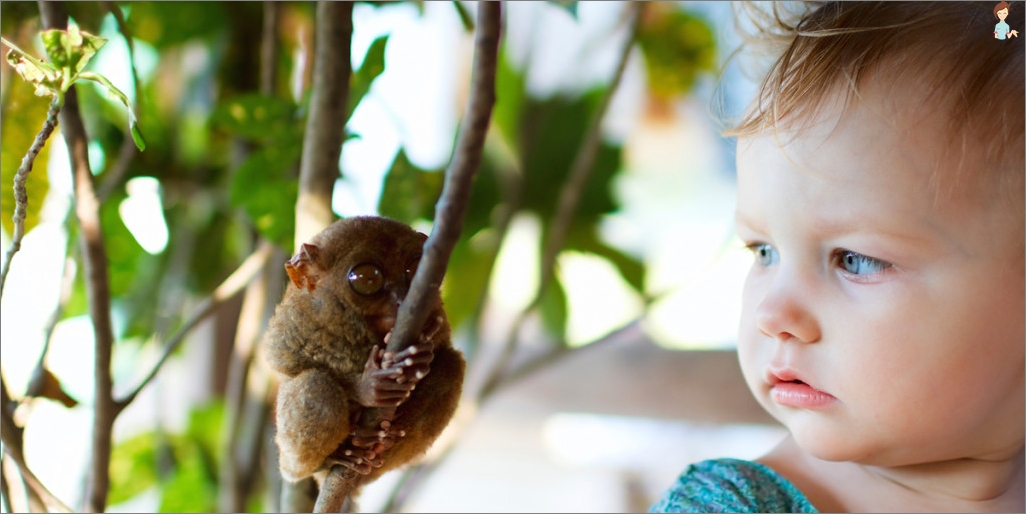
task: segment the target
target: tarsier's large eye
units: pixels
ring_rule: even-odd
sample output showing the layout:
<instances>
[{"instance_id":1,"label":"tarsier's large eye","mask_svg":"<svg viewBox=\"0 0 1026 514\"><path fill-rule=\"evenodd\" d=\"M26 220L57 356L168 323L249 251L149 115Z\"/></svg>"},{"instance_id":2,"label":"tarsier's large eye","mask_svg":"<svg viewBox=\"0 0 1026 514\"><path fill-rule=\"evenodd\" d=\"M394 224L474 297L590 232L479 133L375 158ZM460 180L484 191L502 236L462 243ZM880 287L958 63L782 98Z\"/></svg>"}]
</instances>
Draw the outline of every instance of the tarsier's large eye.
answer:
<instances>
[{"instance_id":1,"label":"tarsier's large eye","mask_svg":"<svg viewBox=\"0 0 1026 514\"><path fill-rule=\"evenodd\" d=\"M361 295L368 296L378 293L384 287L384 279L380 269L375 265L367 263L363 263L353 267L348 274L348 278L350 285L355 292Z\"/></svg>"},{"instance_id":2,"label":"tarsier's large eye","mask_svg":"<svg viewBox=\"0 0 1026 514\"><path fill-rule=\"evenodd\" d=\"M417 270L421 256L417 256L409 261L406 267L405 272L405 277L407 284L411 284Z\"/></svg>"}]
</instances>

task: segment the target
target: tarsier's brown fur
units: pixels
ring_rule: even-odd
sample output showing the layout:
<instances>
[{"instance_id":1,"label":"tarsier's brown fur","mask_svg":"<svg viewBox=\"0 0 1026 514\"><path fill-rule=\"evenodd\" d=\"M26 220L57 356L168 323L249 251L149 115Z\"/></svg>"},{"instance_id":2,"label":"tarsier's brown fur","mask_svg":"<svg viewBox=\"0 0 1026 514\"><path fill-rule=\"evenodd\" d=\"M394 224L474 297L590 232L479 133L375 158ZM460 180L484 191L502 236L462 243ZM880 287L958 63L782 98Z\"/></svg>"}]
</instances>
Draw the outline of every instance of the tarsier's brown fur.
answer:
<instances>
[{"instance_id":1,"label":"tarsier's brown fur","mask_svg":"<svg viewBox=\"0 0 1026 514\"><path fill-rule=\"evenodd\" d=\"M426 237L400 222L378 217L358 217L339 220L311 239L286 266L292 280L269 325L264 342L268 363L281 375L276 414L279 461L283 477L292 482L314 474L320 481L333 463L359 469L357 489L385 472L413 461L427 450L451 419L459 400L465 368L464 357L451 345L451 332L438 291L431 300L435 303L417 349L399 355L383 354L384 340L394 325L399 303L405 298ZM366 408L399 403L393 423L369 437L356 437L357 420ZM361 264L371 264L381 272L381 290L371 295L359 294L349 278ZM376 392L380 400L367 399Z\"/></svg>"}]
</instances>

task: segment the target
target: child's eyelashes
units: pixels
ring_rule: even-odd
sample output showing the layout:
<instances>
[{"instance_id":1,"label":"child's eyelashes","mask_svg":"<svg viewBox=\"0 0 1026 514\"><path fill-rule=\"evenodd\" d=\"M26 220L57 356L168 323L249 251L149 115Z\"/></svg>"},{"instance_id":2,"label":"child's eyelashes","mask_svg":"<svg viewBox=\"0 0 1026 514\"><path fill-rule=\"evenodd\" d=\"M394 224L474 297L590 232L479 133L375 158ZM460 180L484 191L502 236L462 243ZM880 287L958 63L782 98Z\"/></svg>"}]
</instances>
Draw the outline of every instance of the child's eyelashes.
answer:
<instances>
[{"instance_id":1,"label":"child's eyelashes","mask_svg":"<svg viewBox=\"0 0 1026 514\"><path fill-rule=\"evenodd\" d=\"M857 253L852 251L840 249L835 252L838 266L848 273L855 275L869 275L879 273L884 271L893 265L885 261Z\"/></svg>"},{"instance_id":2,"label":"child's eyelashes","mask_svg":"<svg viewBox=\"0 0 1026 514\"><path fill-rule=\"evenodd\" d=\"M746 243L746 247L755 257L756 261L760 266L767 267L776 263L779 261L779 254L775 248L768 244L760 242L753 242L751 243Z\"/></svg>"},{"instance_id":3,"label":"child's eyelashes","mask_svg":"<svg viewBox=\"0 0 1026 514\"><path fill-rule=\"evenodd\" d=\"M831 264L850 275L863 276L871 275L883 272L894 266L886 261L844 249L838 249L832 252ZM763 242L751 242L744 245L753 255L757 264L762 267L768 267L781 261L779 251L771 245Z\"/></svg>"}]
</instances>

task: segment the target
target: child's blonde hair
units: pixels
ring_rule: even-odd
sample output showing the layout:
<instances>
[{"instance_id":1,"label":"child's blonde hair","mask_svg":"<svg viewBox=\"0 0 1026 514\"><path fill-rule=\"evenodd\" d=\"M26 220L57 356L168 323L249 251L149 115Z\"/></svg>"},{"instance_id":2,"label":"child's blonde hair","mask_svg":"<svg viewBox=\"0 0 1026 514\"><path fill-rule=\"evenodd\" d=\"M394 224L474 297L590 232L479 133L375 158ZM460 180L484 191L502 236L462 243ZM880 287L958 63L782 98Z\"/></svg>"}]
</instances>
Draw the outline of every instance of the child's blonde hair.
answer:
<instances>
[{"instance_id":1,"label":"child's blonde hair","mask_svg":"<svg viewBox=\"0 0 1026 514\"><path fill-rule=\"evenodd\" d=\"M812 120L832 94L842 88L846 105L859 91L867 76L886 77L890 83L920 94L924 106L947 110L949 144L981 150L987 166L1018 170L1017 176L998 179L1007 186L1017 184L1021 193L1024 147L1024 46L1021 39L999 40L994 37L994 2L807 2L773 3L771 9L745 2L740 9L755 25L757 30L746 39L746 46L769 51L779 56L764 78L758 94L743 118L727 135L750 135L797 121L797 129ZM1012 4L1006 23L1023 32L1023 3Z\"/></svg>"}]
</instances>

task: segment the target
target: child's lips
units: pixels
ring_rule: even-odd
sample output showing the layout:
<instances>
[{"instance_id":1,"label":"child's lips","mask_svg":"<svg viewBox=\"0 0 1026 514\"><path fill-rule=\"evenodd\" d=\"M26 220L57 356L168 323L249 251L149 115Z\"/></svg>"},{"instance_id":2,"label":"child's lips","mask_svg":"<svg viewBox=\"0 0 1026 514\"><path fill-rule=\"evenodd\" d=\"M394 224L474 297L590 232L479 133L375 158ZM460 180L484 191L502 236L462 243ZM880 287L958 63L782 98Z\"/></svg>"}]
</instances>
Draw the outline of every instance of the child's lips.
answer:
<instances>
[{"instance_id":1,"label":"child's lips","mask_svg":"<svg viewBox=\"0 0 1026 514\"><path fill-rule=\"evenodd\" d=\"M812 408L823 407L837 400L834 396L826 392L817 389L805 381L793 370L786 369L782 370L771 370L767 376L770 387L770 396L773 401L782 406L798 408Z\"/></svg>"}]
</instances>

